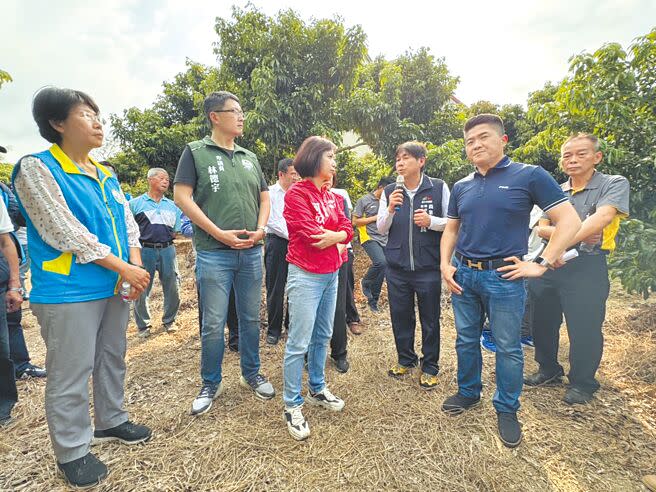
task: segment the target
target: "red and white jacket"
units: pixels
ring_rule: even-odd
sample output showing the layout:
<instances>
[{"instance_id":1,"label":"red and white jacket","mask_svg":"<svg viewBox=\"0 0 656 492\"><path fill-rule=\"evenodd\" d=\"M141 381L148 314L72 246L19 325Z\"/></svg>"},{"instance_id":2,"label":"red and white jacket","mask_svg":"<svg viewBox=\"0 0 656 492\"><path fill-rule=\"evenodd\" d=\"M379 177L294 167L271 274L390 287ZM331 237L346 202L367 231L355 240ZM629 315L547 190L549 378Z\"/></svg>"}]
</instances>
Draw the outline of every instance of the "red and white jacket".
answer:
<instances>
[{"instance_id":1,"label":"red and white jacket","mask_svg":"<svg viewBox=\"0 0 656 492\"><path fill-rule=\"evenodd\" d=\"M352 224L344 213L341 197L337 196L325 187L319 191L312 181L304 180L292 185L285 194L285 203L283 215L287 224L289 236L288 252L286 257L287 261L306 271L319 274L332 273L338 270L344 261L335 245L322 250L311 245L318 241L309 236L322 234L322 229L346 232L346 239L341 243L346 244L351 241L353 234Z\"/></svg>"}]
</instances>

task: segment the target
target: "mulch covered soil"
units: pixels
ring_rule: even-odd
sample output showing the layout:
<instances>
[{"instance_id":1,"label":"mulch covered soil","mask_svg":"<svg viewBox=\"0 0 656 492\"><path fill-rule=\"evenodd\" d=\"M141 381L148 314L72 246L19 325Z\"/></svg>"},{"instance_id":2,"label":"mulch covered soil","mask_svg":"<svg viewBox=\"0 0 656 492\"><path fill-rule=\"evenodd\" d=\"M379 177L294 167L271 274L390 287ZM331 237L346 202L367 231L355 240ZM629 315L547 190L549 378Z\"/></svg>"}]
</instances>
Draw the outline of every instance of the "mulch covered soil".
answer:
<instances>
[{"instance_id":1,"label":"mulch covered soil","mask_svg":"<svg viewBox=\"0 0 656 492\"><path fill-rule=\"evenodd\" d=\"M392 380L385 372L396 359L386 302L376 316L368 310L358 286L356 296L367 331L349 339L350 372L340 375L328 364L327 379L332 391L347 401L343 413L334 413L306 405L305 412L313 435L305 442L295 442L288 434L282 416L282 362L284 343L269 348L261 339L261 366L279 393L273 401L261 402L239 385L239 356L226 350L223 368L225 391L208 414L196 418L189 415L191 402L199 388L199 343L196 296L189 245L182 244L178 253L182 278L182 305L176 334L161 333L161 291L156 284L151 305L154 316L153 336L145 340L138 339L133 322L128 330L126 405L133 420L153 426L155 436L147 445L127 446L111 443L95 446L92 450L110 466L110 475L98 490L404 490L641 491L641 474L656 473L656 302L628 296L615 284L605 326L606 346L599 377L603 387L591 405L571 408L561 401L565 388L524 389L520 418L526 438L515 451L503 447L497 438L495 414L491 402L494 386L494 356L484 353L484 404L460 416L450 417L439 411L443 399L456 391L456 363L452 312L445 295L442 320L441 385L431 393L420 390L417 373L403 381ZM15 423L0 432L0 490L66 490L57 474L43 408L44 381L19 381L19 402L14 410ZM34 363L44 364L45 352L34 317L27 308L23 319L27 340ZM369 264L365 253L357 248L356 279L360 279ZM526 372L535 370L532 352L526 353ZM568 347L565 335L561 345L561 358L566 364Z\"/></svg>"}]
</instances>

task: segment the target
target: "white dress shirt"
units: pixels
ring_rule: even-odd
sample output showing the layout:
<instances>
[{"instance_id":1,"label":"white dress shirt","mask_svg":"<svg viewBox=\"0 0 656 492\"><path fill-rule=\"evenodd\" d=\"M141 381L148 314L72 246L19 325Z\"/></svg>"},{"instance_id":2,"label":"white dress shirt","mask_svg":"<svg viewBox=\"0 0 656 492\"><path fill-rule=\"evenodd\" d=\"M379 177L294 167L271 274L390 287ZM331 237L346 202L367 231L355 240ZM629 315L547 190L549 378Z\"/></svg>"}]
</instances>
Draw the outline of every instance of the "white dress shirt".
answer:
<instances>
[{"instance_id":1,"label":"white dress shirt","mask_svg":"<svg viewBox=\"0 0 656 492\"><path fill-rule=\"evenodd\" d=\"M389 214L388 207L387 198L384 192L381 195L376 223L379 233L383 234L387 234L391 226L395 212ZM435 231L443 231L447 222L446 214L450 197L450 190L444 181L442 193L442 212L445 217L430 216L430 224L428 229ZM421 182L415 189L411 190L404 188L409 197L412 199L421 185ZM426 175L422 175L422 179L429 179Z\"/></svg>"},{"instance_id":2,"label":"white dress shirt","mask_svg":"<svg viewBox=\"0 0 656 492\"><path fill-rule=\"evenodd\" d=\"M270 205L270 214L265 229L267 233L271 233L284 239L289 239L286 222L283 216L284 206L284 200L285 192L278 181L273 185L269 187Z\"/></svg>"}]
</instances>

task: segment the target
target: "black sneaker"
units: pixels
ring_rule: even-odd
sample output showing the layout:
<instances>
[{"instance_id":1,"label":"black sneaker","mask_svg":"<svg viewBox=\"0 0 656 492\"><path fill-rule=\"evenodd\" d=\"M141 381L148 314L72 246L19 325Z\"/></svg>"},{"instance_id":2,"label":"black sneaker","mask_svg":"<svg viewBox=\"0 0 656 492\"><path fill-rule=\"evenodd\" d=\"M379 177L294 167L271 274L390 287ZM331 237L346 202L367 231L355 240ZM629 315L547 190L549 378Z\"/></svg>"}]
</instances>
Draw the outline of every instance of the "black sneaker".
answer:
<instances>
[{"instance_id":1,"label":"black sneaker","mask_svg":"<svg viewBox=\"0 0 656 492\"><path fill-rule=\"evenodd\" d=\"M348 360L345 358L335 359L331 357L331 361L336 370L340 373L344 373L348 372L350 366Z\"/></svg>"},{"instance_id":2,"label":"black sneaker","mask_svg":"<svg viewBox=\"0 0 656 492\"><path fill-rule=\"evenodd\" d=\"M562 367L555 373L550 375L545 373L541 370L535 373L528 375L524 377L524 384L535 387L538 386L557 385L562 383L562 377L564 374Z\"/></svg>"},{"instance_id":3,"label":"black sneaker","mask_svg":"<svg viewBox=\"0 0 656 492\"><path fill-rule=\"evenodd\" d=\"M16 374L16 379L19 380L33 378L46 378L47 374L46 370L38 366L31 364L30 363L26 369Z\"/></svg>"},{"instance_id":4,"label":"black sneaker","mask_svg":"<svg viewBox=\"0 0 656 492\"><path fill-rule=\"evenodd\" d=\"M274 334L268 334L266 338L266 343L269 345L277 345L280 337Z\"/></svg>"},{"instance_id":5,"label":"black sneaker","mask_svg":"<svg viewBox=\"0 0 656 492\"><path fill-rule=\"evenodd\" d=\"M117 440L124 444L131 445L146 442L152 437L152 430L148 427L143 425L132 423L129 420L115 427L104 430L94 430L94 443L104 442Z\"/></svg>"},{"instance_id":6,"label":"black sneaker","mask_svg":"<svg viewBox=\"0 0 656 492\"><path fill-rule=\"evenodd\" d=\"M238 344L229 344L228 347L229 351L237 353L239 352Z\"/></svg>"},{"instance_id":7,"label":"black sneaker","mask_svg":"<svg viewBox=\"0 0 656 492\"><path fill-rule=\"evenodd\" d=\"M459 393L455 393L457 394L451 396L444 401L442 407L442 411L450 415L458 415L469 409L474 407L480 404L480 397L476 398L465 397Z\"/></svg>"},{"instance_id":8,"label":"black sneaker","mask_svg":"<svg viewBox=\"0 0 656 492\"><path fill-rule=\"evenodd\" d=\"M586 404L590 402L593 398L593 394L584 391L574 387L570 387L567 391L563 398L564 402L570 405L579 404Z\"/></svg>"},{"instance_id":9,"label":"black sneaker","mask_svg":"<svg viewBox=\"0 0 656 492\"><path fill-rule=\"evenodd\" d=\"M521 428L515 413L498 412L497 414L499 435L500 439L505 446L511 448L517 447L521 443L522 437L522 433Z\"/></svg>"},{"instance_id":10,"label":"black sneaker","mask_svg":"<svg viewBox=\"0 0 656 492\"><path fill-rule=\"evenodd\" d=\"M74 487L82 489L89 488L95 486L107 477L108 471L106 465L96 458L91 452L85 456L73 461L62 464L58 462L58 467L68 483Z\"/></svg>"}]
</instances>

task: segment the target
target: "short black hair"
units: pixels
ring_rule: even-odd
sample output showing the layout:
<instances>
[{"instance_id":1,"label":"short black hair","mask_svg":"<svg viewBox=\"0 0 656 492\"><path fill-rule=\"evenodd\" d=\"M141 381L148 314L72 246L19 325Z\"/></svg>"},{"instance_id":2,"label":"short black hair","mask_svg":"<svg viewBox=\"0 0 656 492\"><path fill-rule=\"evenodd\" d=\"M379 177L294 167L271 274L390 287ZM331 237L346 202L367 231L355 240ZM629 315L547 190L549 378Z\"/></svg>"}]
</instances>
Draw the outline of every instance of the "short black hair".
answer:
<instances>
[{"instance_id":1,"label":"short black hair","mask_svg":"<svg viewBox=\"0 0 656 492\"><path fill-rule=\"evenodd\" d=\"M301 178L310 178L314 177L318 174L324 152L337 150L335 144L326 138L316 136L307 137L298 150L293 161L293 166Z\"/></svg>"},{"instance_id":2,"label":"short black hair","mask_svg":"<svg viewBox=\"0 0 656 492\"><path fill-rule=\"evenodd\" d=\"M50 122L54 121L58 122L65 121L68 117L72 108L80 104L86 104L99 114L99 108L92 98L84 92L77 90L49 86L41 89L37 92L33 100L32 109L32 115L38 127L40 135L50 143L60 144L62 140L61 134L53 128Z\"/></svg>"},{"instance_id":3,"label":"short black hair","mask_svg":"<svg viewBox=\"0 0 656 492\"><path fill-rule=\"evenodd\" d=\"M388 176L385 176L380 179L377 184L377 188L385 187L395 181L392 177Z\"/></svg>"},{"instance_id":4,"label":"short black hair","mask_svg":"<svg viewBox=\"0 0 656 492\"><path fill-rule=\"evenodd\" d=\"M497 128L500 135L505 135L505 129L503 121L501 117L497 115L493 114L486 113L482 113L472 117L468 119L464 126L463 131L465 134L470 130L476 126L483 124L489 124Z\"/></svg>"},{"instance_id":5,"label":"short black hair","mask_svg":"<svg viewBox=\"0 0 656 492\"><path fill-rule=\"evenodd\" d=\"M237 96L227 91L217 91L209 94L204 100L203 106L203 110L208 122L211 127L211 121L209 116L210 112L219 110L223 109L226 101L231 99L235 101L240 104L240 102Z\"/></svg>"},{"instance_id":6,"label":"short black hair","mask_svg":"<svg viewBox=\"0 0 656 492\"><path fill-rule=\"evenodd\" d=\"M412 156L417 159L422 158L426 158L427 154L427 149L425 145L420 142L416 141L409 141L399 145L396 150L395 157L397 157L402 152L406 152Z\"/></svg>"},{"instance_id":7,"label":"short black hair","mask_svg":"<svg viewBox=\"0 0 656 492\"><path fill-rule=\"evenodd\" d=\"M290 158L284 158L280 160L279 161L277 167L278 172L285 174L288 172L289 166L293 166L293 160Z\"/></svg>"}]
</instances>

